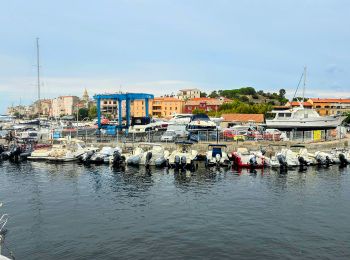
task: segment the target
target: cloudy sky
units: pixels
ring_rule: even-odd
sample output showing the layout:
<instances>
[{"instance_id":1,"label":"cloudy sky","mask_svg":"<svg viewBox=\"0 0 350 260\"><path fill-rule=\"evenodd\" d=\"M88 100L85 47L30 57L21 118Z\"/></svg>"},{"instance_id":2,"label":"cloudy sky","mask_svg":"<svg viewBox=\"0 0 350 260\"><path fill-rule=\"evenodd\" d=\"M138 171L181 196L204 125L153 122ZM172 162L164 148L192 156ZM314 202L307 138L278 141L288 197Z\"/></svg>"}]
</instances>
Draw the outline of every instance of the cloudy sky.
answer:
<instances>
[{"instance_id":1,"label":"cloudy sky","mask_svg":"<svg viewBox=\"0 0 350 260\"><path fill-rule=\"evenodd\" d=\"M223 0L104 0L89 1L83 0L37 1L10 0L0 2L0 112L4 112L7 105L28 104L37 98L35 37L40 37L42 97L54 97L60 95L81 95L85 87L90 94L120 91L154 93L158 95L174 92L181 88L197 87L209 92L215 89L228 89L250 86L267 91L276 91L285 87L289 96L293 94L304 66L308 67L307 95L317 97L350 97L350 48L350 1L344 0L249 0L245 1Z\"/></svg>"}]
</instances>

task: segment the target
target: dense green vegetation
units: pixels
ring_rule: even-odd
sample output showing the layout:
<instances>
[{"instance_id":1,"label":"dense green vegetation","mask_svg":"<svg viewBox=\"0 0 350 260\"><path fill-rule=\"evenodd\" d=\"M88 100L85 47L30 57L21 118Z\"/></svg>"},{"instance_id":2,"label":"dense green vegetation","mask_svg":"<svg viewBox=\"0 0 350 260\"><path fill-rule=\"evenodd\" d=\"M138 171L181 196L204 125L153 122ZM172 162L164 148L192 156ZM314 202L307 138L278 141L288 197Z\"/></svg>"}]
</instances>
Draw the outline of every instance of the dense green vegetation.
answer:
<instances>
[{"instance_id":1,"label":"dense green vegetation","mask_svg":"<svg viewBox=\"0 0 350 260\"><path fill-rule=\"evenodd\" d=\"M350 124L350 112L347 112L343 114L346 116L348 117L344 120L344 123L349 124Z\"/></svg>"},{"instance_id":2,"label":"dense green vegetation","mask_svg":"<svg viewBox=\"0 0 350 260\"><path fill-rule=\"evenodd\" d=\"M272 93L268 92L266 93L261 90L257 91L252 87L241 87L243 88L228 90L214 90L207 96L211 98L225 97L234 100L238 100L242 102L259 103L267 103L273 105L282 105L289 101L285 97L286 92L285 89L280 89L278 93ZM205 95L207 94L203 94L203 96Z\"/></svg>"},{"instance_id":3,"label":"dense green vegetation","mask_svg":"<svg viewBox=\"0 0 350 260\"><path fill-rule=\"evenodd\" d=\"M283 105L289 100L285 98L286 93L286 89L280 89L278 93L265 92L261 90L257 91L252 87L243 87L243 88L228 90L215 90L210 93L207 97L214 98L223 97L234 100L232 102L223 104L217 112L213 111L207 113L212 116L216 116L220 115L224 113L241 113L245 114L252 113L265 114L270 111L271 111L274 105ZM203 112L198 110L193 112Z\"/></svg>"},{"instance_id":4,"label":"dense green vegetation","mask_svg":"<svg viewBox=\"0 0 350 260\"><path fill-rule=\"evenodd\" d=\"M97 109L96 104L95 106L91 106L89 109L88 113L88 117L91 119L93 119L97 117Z\"/></svg>"},{"instance_id":5,"label":"dense green vegetation","mask_svg":"<svg viewBox=\"0 0 350 260\"><path fill-rule=\"evenodd\" d=\"M270 104L261 103L257 104L251 104L239 101L240 100L236 100L230 103L226 103L221 106L220 107L217 113L215 111L211 111L209 115L217 115L233 113L250 114L265 114L270 111L271 111L273 106Z\"/></svg>"}]
</instances>

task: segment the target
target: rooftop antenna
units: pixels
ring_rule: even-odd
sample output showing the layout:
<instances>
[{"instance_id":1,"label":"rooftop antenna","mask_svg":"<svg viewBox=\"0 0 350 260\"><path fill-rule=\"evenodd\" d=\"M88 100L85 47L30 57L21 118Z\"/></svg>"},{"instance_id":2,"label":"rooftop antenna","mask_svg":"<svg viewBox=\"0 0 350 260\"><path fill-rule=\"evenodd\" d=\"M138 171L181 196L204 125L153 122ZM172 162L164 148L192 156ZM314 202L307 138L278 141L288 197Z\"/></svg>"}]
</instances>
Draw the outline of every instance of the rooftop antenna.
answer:
<instances>
[{"instance_id":1,"label":"rooftop antenna","mask_svg":"<svg viewBox=\"0 0 350 260\"><path fill-rule=\"evenodd\" d=\"M38 92L38 96L39 116L41 112L41 105L40 101L41 97L40 88L40 58L39 54L40 56L39 47L39 39L37 36L36 40L37 54L37 84Z\"/></svg>"}]
</instances>

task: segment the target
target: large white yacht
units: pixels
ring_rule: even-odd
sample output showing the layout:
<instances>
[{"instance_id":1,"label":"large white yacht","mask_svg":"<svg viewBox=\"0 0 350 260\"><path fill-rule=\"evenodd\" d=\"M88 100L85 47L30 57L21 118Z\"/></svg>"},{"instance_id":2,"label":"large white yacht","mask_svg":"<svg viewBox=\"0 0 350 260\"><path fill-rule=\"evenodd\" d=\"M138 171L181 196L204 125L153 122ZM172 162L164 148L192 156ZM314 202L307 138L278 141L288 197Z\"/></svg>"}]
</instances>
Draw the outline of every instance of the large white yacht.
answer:
<instances>
[{"instance_id":1,"label":"large white yacht","mask_svg":"<svg viewBox=\"0 0 350 260\"><path fill-rule=\"evenodd\" d=\"M317 111L311 108L309 109L304 107L302 102L299 100L299 107L293 107L289 109L283 110L274 110L270 113L274 114L274 118L270 120L266 120L266 124L267 128L288 129L301 129L303 130L308 129L312 130L319 129L333 129L339 126L343 122L346 117L344 116L338 115L320 116ZM306 67L305 67L296 90L294 96L295 97L297 93L302 79L304 80L303 85L302 100L304 100L305 89L306 85Z\"/></svg>"},{"instance_id":2,"label":"large white yacht","mask_svg":"<svg viewBox=\"0 0 350 260\"><path fill-rule=\"evenodd\" d=\"M275 115L273 119L266 120L266 124L267 128L288 129L329 129L338 127L346 117L338 115L321 116L313 109L307 109L300 105L300 107L295 107L290 109L284 110L273 110L271 113Z\"/></svg>"}]
</instances>

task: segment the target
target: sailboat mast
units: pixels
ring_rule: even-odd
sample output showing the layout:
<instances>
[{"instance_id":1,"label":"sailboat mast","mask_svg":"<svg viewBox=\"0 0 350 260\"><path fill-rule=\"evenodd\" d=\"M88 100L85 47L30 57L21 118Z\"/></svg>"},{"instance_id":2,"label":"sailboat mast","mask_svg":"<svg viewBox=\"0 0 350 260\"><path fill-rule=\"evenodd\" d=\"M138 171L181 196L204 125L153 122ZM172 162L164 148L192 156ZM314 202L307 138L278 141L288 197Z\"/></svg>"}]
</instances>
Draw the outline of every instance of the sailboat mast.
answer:
<instances>
[{"instance_id":1,"label":"sailboat mast","mask_svg":"<svg viewBox=\"0 0 350 260\"><path fill-rule=\"evenodd\" d=\"M41 100L40 85L40 58L39 54L40 56L39 47L39 38L36 38L37 55L37 80L38 96L38 100L39 112L39 116L41 112L41 105L40 98Z\"/></svg>"},{"instance_id":2,"label":"sailboat mast","mask_svg":"<svg viewBox=\"0 0 350 260\"><path fill-rule=\"evenodd\" d=\"M305 65L304 70L304 75L303 90L303 98L302 102L304 102L305 97L305 93L306 81L306 71L307 69Z\"/></svg>"}]
</instances>

